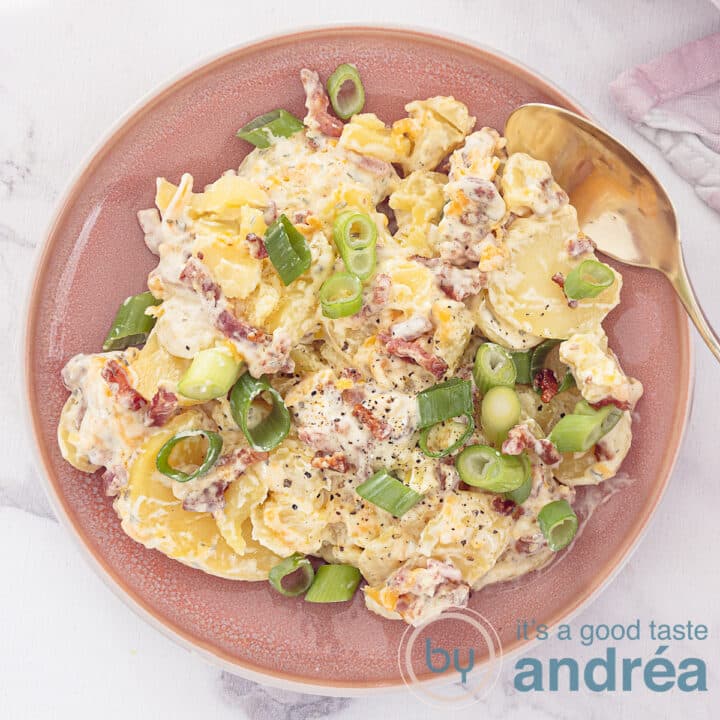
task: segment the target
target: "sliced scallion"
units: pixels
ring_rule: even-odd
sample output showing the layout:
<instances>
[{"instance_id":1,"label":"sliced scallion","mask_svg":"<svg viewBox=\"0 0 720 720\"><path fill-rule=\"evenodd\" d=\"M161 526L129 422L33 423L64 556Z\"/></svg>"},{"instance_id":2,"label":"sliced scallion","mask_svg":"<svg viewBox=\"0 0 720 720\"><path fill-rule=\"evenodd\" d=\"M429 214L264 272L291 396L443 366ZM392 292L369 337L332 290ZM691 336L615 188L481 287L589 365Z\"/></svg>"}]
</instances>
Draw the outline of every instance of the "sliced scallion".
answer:
<instances>
[{"instance_id":1,"label":"sliced scallion","mask_svg":"<svg viewBox=\"0 0 720 720\"><path fill-rule=\"evenodd\" d=\"M362 283L357 276L348 272L341 272L334 274L327 279L320 288L319 295L323 315L332 319L354 315L362 309Z\"/></svg>"},{"instance_id":2,"label":"sliced scallion","mask_svg":"<svg viewBox=\"0 0 720 720\"><path fill-rule=\"evenodd\" d=\"M523 484L514 490L504 493L505 498L513 501L517 505L522 505L528 498L532 490L533 483L531 475L529 471L527 477ZM529 461L525 455L524 455L529 467Z\"/></svg>"},{"instance_id":3,"label":"sliced scallion","mask_svg":"<svg viewBox=\"0 0 720 720\"><path fill-rule=\"evenodd\" d=\"M289 137L304 128L303 122L290 113L282 109L278 109L255 118L238 130L236 136L249 142L259 148L268 148L276 137Z\"/></svg>"},{"instance_id":4,"label":"sliced scallion","mask_svg":"<svg viewBox=\"0 0 720 720\"><path fill-rule=\"evenodd\" d=\"M340 118L345 120L362 111L365 100L364 88L357 68L351 64L344 63L337 67L328 79L327 84L328 95L334 111Z\"/></svg>"},{"instance_id":5,"label":"sliced scallion","mask_svg":"<svg viewBox=\"0 0 720 720\"><path fill-rule=\"evenodd\" d=\"M502 454L490 446L480 445L474 445L466 448L457 456L455 464L461 479L467 484L494 493L508 493L517 490L522 487L530 476L530 468L528 459L525 455L513 456Z\"/></svg>"},{"instance_id":6,"label":"sliced scallion","mask_svg":"<svg viewBox=\"0 0 720 720\"><path fill-rule=\"evenodd\" d=\"M305 595L305 601L319 603L344 602L352 599L361 579L360 571L355 567L348 565L321 565L317 570L311 586Z\"/></svg>"},{"instance_id":7,"label":"sliced scallion","mask_svg":"<svg viewBox=\"0 0 720 720\"><path fill-rule=\"evenodd\" d=\"M557 500L544 505L538 514L538 524L547 541L549 548L554 551L559 551L566 547L575 536L578 528L578 519L572 508L566 500Z\"/></svg>"},{"instance_id":8,"label":"sliced scallion","mask_svg":"<svg viewBox=\"0 0 720 720\"><path fill-rule=\"evenodd\" d=\"M530 365L532 353L532 349L528 351L509 351L516 369L516 383L521 384L530 384L532 381L532 377L530 371Z\"/></svg>"},{"instance_id":9,"label":"sliced scallion","mask_svg":"<svg viewBox=\"0 0 720 720\"><path fill-rule=\"evenodd\" d=\"M568 274L564 281L564 292L567 297L574 300L597 297L604 290L612 285L615 279L614 271L607 265L596 260L585 260L572 270Z\"/></svg>"},{"instance_id":10,"label":"sliced scallion","mask_svg":"<svg viewBox=\"0 0 720 720\"><path fill-rule=\"evenodd\" d=\"M272 587L281 594L288 597L296 597L307 591L314 579L314 570L309 560L300 553L296 553L283 560L270 570L268 579Z\"/></svg>"},{"instance_id":11,"label":"sliced scallion","mask_svg":"<svg viewBox=\"0 0 720 720\"><path fill-rule=\"evenodd\" d=\"M422 499L422 495L413 490L392 475L385 469L381 469L356 488L356 493L369 502L385 510L396 517L400 517Z\"/></svg>"},{"instance_id":12,"label":"sliced scallion","mask_svg":"<svg viewBox=\"0 0 720 720\"><path fill-rule=\"evenodd\" d=\"M193 399L206 401L226 395L238 378L243 366L242 362L237 360L228 348L220 346L199 351L194 357L190 366L178 383L178 391L181 395Z\"/></svg>"},{"instance_id":13,"label":"sliced scallion","mask_svg":"<svg viewBox=\"0 0 720 720\"><path fill-rule=\"evenodd\" d=\"M496 444L501 443L507 436L509 430L519 422L521 411L521 404L518 396L514 388L503 386L497 386L490 389L482 399L481 408L481 424L487 436Z\"/></svg>"},{"instance_id":14,"label":"sliced scallion","mask_svg":"<svg viewBox=\"0 0 720 720\"><path fill-rule=\"evenodd\" d=\"M347 270L356 275L362 280L367 280L373 272L376 261L376 254L377 226L369 215L354 211L345 211L336 217L333 228L334 241Z\"/></svg>"},{"instance_id":15,"label":"sliced scallion","mask_svg":"<svg viewBox=\"0 0 720 720\"><path fill-rule=\"evenodd\" d=\"M501 346L494 343L487 342L480 345L476 353L473 369L473 377L478 388L483 395L492 387L501 386L515 387L517 372L511 353Z\"/></svg>"},{"instance_id":16,"label":"sliced scallion","mask_svg":"<svg viewBox=\"0 0 720 720\"><path fill-rule=\"evenodd\" d=\"M470 381L454 378L420 392L417 397L421 432L418 444L425 455L435 458L447 456L463 445L473 432L475 427L473 411L472 387ZM449 447L435 451L429 449L428 442L432 430L439 424L456 417L464 417L466 421L465 430Z\"/></svg>"},{"instance_id":17,"label":"sliced scallion","mask_svg":"<svg viewBox=\"0 0 720 720\"><path fill-rule=\"evenodd\" d=\"M560 453L567 453L586 452L614 427L622 415L621 411L613 405L608 405L596 410L581 402L576 407L574 412L560 419L552 429L549 437Z\"/></svg>"},{"instance_id":18,"label":"sliced scallion","mask_svg":"<svg viewBox=\"0 0 720 720\"><path fill-rule=\"evenodd\" d=\"M291 422L289 413L280 394L272 387L266 377L255 379L247 372L238 379L232 390L230 396L230 407L233 418L244 434L253 449L261 451L269 451L278 446L287 435L290 429ZM266 395L271 403L271 410L260 422L251 427L249 423L249 417L253 403L260 395Z\"/></svg>"},{"instance_id":19,"label":"sliced scallion","mask_svg":"<svg viewBox=\"0 0 720 720\"><path fill-rule=\"evenodd\" d=\"M533 349L530 364L530 382L533 383L536 376L545 366L545 362L550 351L557 346L560 342L559 340L552 339L544 341Z\"/></svg>"},{"instance_id":20,"label":"sliced scallion","mask_svg":"<svg viewBox=\"0 0 720 720\"><path fill-rule=\"evenodd\" d=\"M126 298L118 309L110 329L102 347L104 351L122 350L132 346L136 346L145 343L156 321L155 317L146 314L146 310L150 307L159 305L162 301L157 299L148 291Z\"/></svg>"},{"instance_id":21,"label":"sliced scallion","mask_svg":"<svg viewBox=\"0 0 720 720\"><path fill-rule=\"evenodd\" d=\"M311 253L304 236L299 232L285 215L281 214L277 219L267 230L264 240L264 244L271 261L282 281L287 286L309 269L311 262Z\"/></svg>"},{"instance_id":22,"label":"sliced scallion","mask_svg":"<svg viewBox=\"0 0 720 720\"><path fill-rule=\"evenodd\" d=\"M223 446L223 441L220 435L211 431L199 429L197 430L186 430L177 433L162 446L156 458L156 466L159 472L175 481L184 483L207 474L218 460ZM203 435L207 440L208 445L204 461L191 473L186 473L170 465L170 455L177 444L184 440Z\"/></svg>"}]
</instances>

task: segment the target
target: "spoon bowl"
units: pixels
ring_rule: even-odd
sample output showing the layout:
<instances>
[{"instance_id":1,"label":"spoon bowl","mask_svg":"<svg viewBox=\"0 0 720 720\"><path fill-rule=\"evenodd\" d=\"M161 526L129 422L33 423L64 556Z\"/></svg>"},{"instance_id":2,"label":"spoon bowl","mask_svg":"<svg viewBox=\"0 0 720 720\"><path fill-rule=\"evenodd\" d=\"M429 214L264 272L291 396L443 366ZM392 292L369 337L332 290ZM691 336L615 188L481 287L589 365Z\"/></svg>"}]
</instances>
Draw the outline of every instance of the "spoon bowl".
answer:
<instances>
[{"instance_id":1,"label":"spoon bowl","mask_svg":"<svg viewBox=\"0 0 720 720\"><path fill-rule=\"evenodd\" d=\"M683 257L675 210L663 186L638 158L616 139L590 121L571 111L547 104L531 103L520 106L508 118L505 129L509 153L523 152L549 163L556 180L566 191L577 211L581 229L591 237L601 252L623 263L658 270L668 278L703 339L718 360L720 360L720 340L701 309L689 279Z\"/></svg>"}]
</instances>

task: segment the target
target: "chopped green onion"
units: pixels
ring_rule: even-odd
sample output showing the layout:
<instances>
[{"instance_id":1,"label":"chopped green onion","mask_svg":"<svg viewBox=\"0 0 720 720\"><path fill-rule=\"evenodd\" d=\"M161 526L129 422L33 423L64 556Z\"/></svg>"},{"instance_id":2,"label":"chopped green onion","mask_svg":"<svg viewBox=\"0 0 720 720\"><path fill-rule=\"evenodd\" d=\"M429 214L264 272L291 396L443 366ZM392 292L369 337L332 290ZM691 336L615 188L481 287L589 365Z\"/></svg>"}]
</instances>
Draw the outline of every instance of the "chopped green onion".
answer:
<instances>
[{"instance_id":1,"label":"chopped green onion","mask_svg":"<svg viewBox=\"0 0 720 720\"><path fill-rule=\"evenodd\" d=\"M230 396L230 406L233 419L242 430L253 449L261 451L269 451L277 447L287 435L291 426L290 415L281 396L270 384L266 377L255 379L247 372L238 379L232 390ZM272 404L272 410L260 422L252 427L249 426L249 416L254 400L263 394L267 394Z\"/></svg>"},{"instance_id":2,"label":"chopped green onion","mask_svg":"<svg viewBox=\"0 0 720 720\"><path fill-rule=\"evenodd\" d=\"M291 597L299 596L308 590L314 580L314 570L309 560L300 553L294 553L272 568L269 573L269 581L272 587L284 596ZM287 578L294 580L287 588L283 581Z\"/></svg>"},{"instance_id":3,"label":"chopped green onion","mask_svg":"<svg viewBox=\"0 0 720 720\"><path fill-rule=\"evenodd\" d=\"M578 519L572 508L566 500L557 500L544 505L538 514L538 523L550 549L554 551L559 551L566 547L575 536L578 528Z\"/></svg>"},{"instance_id":4,"label":"chopped green onion","mask_svg":"<svg viewBox=\"0 0 720 720\"><path fill-rule=\"evenodd\" d=\"M289 137L303 129L304 125L297 117L282 109L278 109L255 118L245 125L236 133L237 137L245 140L259 148L268 148L276 137Z\"/></svg>"},{"instance_id":5,"label":"chopped green onion","mask_svg":"<svg viewBox=\"0 0 720 720\"><path fill-rule=\"evenodd\" d=\"M473 404L472 389L470 381L454 378L435 385L419 393L417 397L420 421L419 428L423 429L454 417L473 413Z\"/></svg>"},{"instance_id":6,"label":"chopped green onion","mask_svg":"<svg viewBox=\"0 0 720 720\"><path fill-rule=\"evenodd\" d=\"M462 481L469 485L494 493L505 493L516 491L526 483L530 476L530 463L524 454L518 456L504 455L490 446L480 445L474 445L466 448L460 453L456 459L455 465Z\"/></svg>"},{"instance_id":7,"label":"chopped green onion","mask_svg":"<svg viewBox=\"0 0 720 720\"><path fill-rule=\"evenodd\" d=\"M530 382L534 383L535 376L544 368L547 357L551 350L557 346L560 342L559 340L552 339L544 341L533 349L530 364Z\"/></svg>"},{"instance_id":8,"label":"chopped green onion","mask_svg":"<svg viewBox=\"0 0 720 720\"><path fill-rule=\"evenodd\" d=\"M354 65L345 63L338 66L328 79L327 84L328 95L334 111L341 119L345 120L362 111L365 100L365 91L358 70ZM352 83L349 92L346 87L346 83Z\"/></svg>"},{"instance_id":9,"label":"chopped green onion","mask_svg":"<svg viewBox=\"0 0 720 720\"><path fill-rule=\"evenodd\" d=\"M622 411L611 404L595 410L583 402L577 404L574 413L561 418L551 431L549 438L561 453L574 452L586 452L614 427L622 415Z\"/></svg>"},{"instance_id":10,"label":"chopped green onion","mask_svg":"<svg viewBox=\"0 0 720 720\"><path fill-rule=\"evenodd\" d=\"M417 397L421 433L418 444L425 455L434 458L443 457L450 454L462 446L472 433L475 427L473 415L474 410L472 394L472 387L470 381L454 378L420 392ZM428 441L430 433L437 425L456 417L465 417L467 422L465 429L458 439L447 448L435 452L430 450L428 446Z\"/></svg>"},{"instance_id":11,"label":"chopped green onion","mask_svg":"<svg viewBox=\"0 0 720 720\"><path fill-rule=\"evenodd\" d=\"M483 396L491 387L504 386L514 387L516 381L517 373L511 354L504 348L494 343L487 342L479 346L475 358L473 369L473 376L476 384Z\"/></svg>"},{"instance_id":12,"label":"chopped green onion","mask_svg":"<svg viewBox=\"0 0 720 720\"><path fill-rule=\"evenodd\" d=\"M381 469L356 488L356 493L369 502L387 511L396 517L400 517L422 499L422 495L416 492L399 480L391 475L386 469Z\"/></svg>"},{"instance_id":13,"label":"chopped green onion","mask_svg":"<svg viewBox=\"0 0 720 720\"><path fill-rule=\"evenodd\" d=\"M360 571L355 567L348 565L321 565L316 571L314 580L304 599L309 602L318 603L345 602L352 598L361 580Z\"/></svg>"},{"instance_id":14,"label":"chopped green onion","mask_svg":"<svg viewBox=\"0 0 720 720\"><path fill-rule=\"evenodd\" d=\"M223 444L222 436L214 432L200 429L198 430L186 430L177 433L162 446L156 458L156 466L159 472L175 481L184 483L207 474L216 463L220 455ZM169 460L173 449L178 443L188 438L202 436L209 442L204 460L193 472L188 474L171 466Z\"/></svg>"},{"instance_id":15,"label":"chopped green onion","mask_svg":"<svg viewBox=\"0 0 720 720\"><path fill-rule=\"evenodd\" d=\"M226 395L237 380L243 366L242 362L236 360L233 354L228 348L220 346L199 351L194 357L190 366L178 383L178 392L182 395L192 399L206 401Z\"/></svg>"},{"instance_id":16,"label":"chopped green onion","mask_svg":"<svg viewBox=\"0 0 720 720\"><path fill-rule=\"evenodd\" d=\"M334 273L327 279L320 288L319 295L323 315L332 319L354 315L362 309L362 283L357 276L347 272Z\"/></svg>"},{"instance_id":17,"label":"chopped green onion","mask_svg":"<svg viewBox=\"0 0 720 720\"><path fill-rule=\"evenodd\" d=\"M532 490L533 485L531 473L529 471L527 477L523 484L514 490L504 493L505 498L513 501L517 505L522 505L528 498ZM522 457L525 457L529 467L529 461L523 452Z\"/></svg>"},{"instance_id":18,"label":"chopped green onion","mask_svg":"<svg viewBox=\"0 0 720 720\"><path fill-rule=\"evenodd\" d=\"M356 275L362 280L367 280L374 270L376 259L375 251L377 236L377 227L374 221L367 214L354 211L345 211L336 217L333 228L334 241L348 271Z\"/></svg>"},{"instance_id":19,"label":"chopped green onion","mask_svg":"<svg viewBox=\"0 0 720 720\"><path fill-rule=\"evenodd\" d=\"M530 384L532 381L532 377L530 371L530 365L532 353L532 349L527 351L510 351L510 354L514 363L516 372L516 383L521 384Z\"/></svg>"},{"instance_id":20,"label":"chopped green onion","mask_svg":"<svg viewBox=\"0 0 720 720\"><path fill-rule=\"evenodd\" d=\"M558 394L565 391L569 390L576 386L576 382L574 377L571 371L567 370L563 378L558 387Z\"/></svg>"},{"instance_id":21,"label":"chopped green onion","mask_svg":"<svg viewBox=\"0 0 720 720\"><path fill-rule=\"evenodd\" d=\"M311 253L304 236L299 232L285 215L281 214L277 220L268 228L264 239L264 243L269 257L284 285L288 285L309 269L311 262Z\"/></svg>"},{"instance_id":22,"label":"chopped green onion","mask_svg":"<svg viewBox=\"0 0 720 720\"><path fill-rule=\"evenodd\" d=\"M566 296L571 299L577 300L585 298L594 298L607 288L612 285L615 279L615 275L611 267L596 260L586 260L569 272L564 282L564 291Z\"/></svg>"},{"instance_id":23,"label":"chopped green onion","mask_svg":"<svg viewBox=\"0 0 720 720\"><path fill-rule=\"evenodd\" d=\"M509 430L519 422L521 411L521 405L517 393L512 387L498 386L490 389L483 398L481 405L481 424L488 437L496 444L501 443L507 436Z\"/></svg>"},{"instance_id":24,"label":"chopped green onion","mask_svg":"<svg viewBox=\"0 0 720 720\"><path fill-rule=\"evenodd\" d=\"M118 309L110 329L102 347L104 351L122 350L132 346L143 344L146 340L156 321L155 317L145 314L148 307L160 305L161 300L156 299L149 291L126 298Z\"/></svg>"}]
</instances>

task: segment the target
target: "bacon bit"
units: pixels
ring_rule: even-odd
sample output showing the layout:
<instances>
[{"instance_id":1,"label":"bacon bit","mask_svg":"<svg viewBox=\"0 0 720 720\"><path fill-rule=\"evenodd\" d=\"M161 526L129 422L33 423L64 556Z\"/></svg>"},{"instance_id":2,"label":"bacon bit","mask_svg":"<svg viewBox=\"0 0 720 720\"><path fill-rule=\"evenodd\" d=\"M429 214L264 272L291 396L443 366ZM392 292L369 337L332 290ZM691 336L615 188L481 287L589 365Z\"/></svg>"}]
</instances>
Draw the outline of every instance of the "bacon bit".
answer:
<instances>
[{"instance_id":1,"label":"bacon bit","mask_svg":"<svg viewBox=\"0 0 720 720\"><path fill-rule=\"evenodd\" d=\"M327 454L318 451L311 462L312 466L319 469L329 469L341 473L347 473L352 467L342 452Z\"/></svg>"},{"instance_id":2,"label":"bacon bit","mask_svg":"<svg viewBox=\"0 0 720 720\"><path fill-rule=\"evenodd\" d=\"M502 446L502 452L509 455L519 455L525 450L532 450L544 464L551 466L559 463L562 457L551 441L547 439L539 439L535 437L526 424L519 424L512 428Z\"/></svg>"},{"instance_id":3,"label":"bacon bit","mask_svg":"<svg viewBox=\"0 0 720 720\"><path fill-rule=\"evenodd\" d=\"M611 396L608 396L597 402L590 405L595 409L599 409L603 407L611 404L623 411L631 410L631 403L628 401L623 401L618 399Z\"/></svg>"},{"instance_id":4,"label":"bacon bit","mask_svg":"<svg viewBox=\"0 0 720 720\"><path fill-rule=\"evenodd\" d=\"M347 367L342 369L339 375L342 378L350 379L356 382L360 382L363 376L360 371L354 368Z\"/></svg>"},{"instance_id":5,"label":"bacon bit","mask_svg":"<svg viewBox=\"0 0 720 720\"><path fill-rule=\"evenodd\" d=\"M182 506L185 511L206 512L210 513L224 509L225 501L224 495L230 483L227 479L218 479L207 485L199 491L189 493L183 500Z\"/></svg>"},{"instance_id":6,"label":"bacon bit","mask_svg":"<svg viewBox=\"0 0 720 720\"><path fill-rule=\"evenodd\" d=\"M221 312L216 321L216 325L221 332L228 337L234 340L247 340L253 343L261 344L270 342L271 336L266 333L262 330L254 327L234 316L230 311L226 309Z\"/></svg>"},{"instance_id":7,"label":"bacon bit","mask_svg":"<svg viewBox=\"0 0 720 720\"><path fill-rule=\"evenodd\" d=\"M389 204L389 198L385 198L377 207L378 211L386 216L388 220L387 231L394 236L398 229L397 220L394 211Z\"/></svg>"},{"instance_id":8,"label":"bacon bit","mask_svg":"<svg viewBox=\"0 0 720 720\"><path fill-rule=\"evenodd\" d=\"M500 514L508 516L512 514L516 507L516 504L513 500L504 498L500 496L496 496L493 498L492 505L493 509Z\"/></svg>"},{"instance_id":9,"label":"bacon bit","mask_svg":"<svg viewBox=\"0 0 720 720\"><path fill-rule=\"evenodd\" d=\"M512 519L516 520L516 521L524 514L524 510L521 505L517 505L515 509L512 513Z\"/></svg>"},{"instance_id":10,"label":"bacon bit","mask_svg":"<svg viewBox=\"0 0 720 720\"><path fill-rule=\"evenodd\" d=\"M125 368L117 361L112 358L103 369L101 374L102 378L106 381L111 389L117 396L123 406L130 410L139 411L147 406L147 402L143 396L132 387Z\"/></svg>"},{"instance_id":11,"label":"bacon bit","mask_svg":"<svg viewBox=\"0 0 720 720\"><path fill-rule=\"evenodd\" d=\"M174 415L178 408L177 403L177 398L175 394L163 388L158 388L150 403L147 413L150 426L162 426Z\"/></svg>"},{"instance_id":12,"label":"bacon bit","mask_svg":"<svg viewBox=\"0 0 720 720\"><path fill-rule=\"evenodd\" d=\"M391 279L389 275L382 273L375 276L373 282L372 291L369 302L362 308L362 315L367 316L377 313L389 302L391 283Z\"/></svg>"},{"instance_id":13,"label":"bacon bit","mask_svg":"<svg viewBox=\"0 0 720 720\"><path fill-rule=\"evenodd\" d=\"M247 233L246 239L250 246L250 251L252 256L257 259L268 258L268 253L263 240L261 237L254 233Z\"/></svg>"},{"instance_id":14,"label":"bacon bit","mask_svg":"<svg viewBox=\"0 0 720 720\"><path fill-rule=\"evenodd\" d=\"M593 252L598 248L592 239L582 233L577 236L568 240L566 245L568 254L572 257L577 257L586 253Z\"/></svg>"},{"instance_id":15,"label":"bacon bit","mask_svg":"<svg viewBox=\"0 0 720 720\"><path fill-rule=\"evenodd\" d=\"M262 460L266 460L269 456L269 453L264 451L257 451L250 448L240 448L221 456L218 460L215 466L216 468L232 464L236 465L235 471L238 475L245 471L248 467Z\"/></svg>"},{"instance_id":16,"label":"bacon bit","mask_svg":"<svg viewBox=\"0 0 720 720\"><path fill-rule=\"evenodd\" d=\"M190 258L181 272L179 276L179 280L197 292L201 294L210 302L216 304L220 298L221 294L220 288L210 277L201 264L194 258Z\"/></svg>"},{"instance_id":17,"label":"bacon bit","mask_svg":"<svg viewBox=\"0 0 720 720\"><path fill-rule=\"evenodd\" d=\"M318 73L307 69L301 69L300 76L306 96L305 106L308 111L304 119L305 125L310 128L317 129L325 135L333 137L340 137L344 126L343 122L339 119L330 115L328 111L329 99L321 82Z\"/></svg>"},{"instance_id":18,"label":"bacon bit","mask_svg":"<svg viewBox=\"0 0 720 720\"><path fill-rule=\"evenodd\" d=\"M551 277L552 281L556 283L563 291L565 295L564 287L565 283L565 279L562 273L558 272ZM578 306L578 301L574 299L569 298L565 294L568 306L574 309Z\"/></svg>"},{"instance_id":19,"label":"bacon bit","mask_svg":"<svg viewBox=\"0 0 720 720\"><path fill-rule=\"evenodd\" d=\"M105 495L111 497L117 495L120 490L127 485L128 479L127 471L121 466L112 466L114 467L105 469L101 476L101 480L103 484Z\"/></svg>"},{"instance_id":20,"label":"bacon bit","mask_svg":"<svg viewBox=\"0 0 720 720\"><path fill-rule=\"evenodd\" d=\"M412 255L411 259L431 269L437 280L442 291L449 297L457 301L461 301L470 296L478 294L487 284L487 274L482 272L476 267L464 268L458 267L438 258L428 258L418 255Z\"/></svg>"},{"instance_id":21,"label":"bacon bit","mask_svg":"<svg viewBox=\"0 0 720 720\"><path fill-rule=\"evenodd\" d=\"M349 152L350 159L360 168L376 176L381 177L391 174L392 170L392 165L386 161L373 157L353 152Z\"/></svg>"},{"instance_id":22,"label":"bacon bit","mask_svg":"<svg viewBox=\"0 0 720 720\"><path fill-rule=\"evenodd\" d=\"M537 372L533 380L533 387L541 391L541 399L543 403L549 403L558 392L558 381L553 371L548 368L544 368Z\"/></svg>"},{"instance_id":23,"label":"bacon bit","mask_svg":"<svg viewBox=\"0 0 720 720\"><path fill-rule=\"evenodd\" d=\"M352 411L352 415L357 418L361 425L366 425L375 439L380 441L385 440L390 436L391 430L390 425L383 420L375 417L371 411L361 404L356 404Z\"/></svg>"},{"instance_id":24,"label":"bacon bit","mask_svg":"<svg viewBox=\"0 0 720 720\"><path fill-rule=\"evenodd\" d=\"M515 544L515 548L516 552L524 554L531 554L535 552L539 547L538 543L532 538L524 538L524 537L517 540Z\"/></svg>"},{"instance_id":25,"label":"bacon bit","mask_svg":"<svg viewBox=\"0 0 720 720\"><path fill-rule=\"evenodd\" d=\"M344 389L341 394L342 399L346 404L355 406L363 401L365 397L365 393L362 387L356 387Z\"/></svg>"},{"instance_id":26,"label":"bacon bit","mask_svg":"<svg viewBox=\"0 0 720 720\"><path fill-rule=\"evenodd\" d=\"M441 491L452 491L458 488L461 484L459 475L454 465L454 457L448 457L440 460L436 467L436 474ZM450 463L444 462L450 459ZM471 489L467 485L465 489Z\"/></svg>"},{"instance_id":27,"label":"bacon bit","mask_svg":"<svg viewBox=\"0 0 720 720\"><path fill-rule=\"evenodd\" d=\"M609 447L605 444L599 441L594 448L594 456L598 462L605 462L610 461L614 459L615 455Z\"/></svg>"},{"instance_id":28,"label":"bacon bit","mask_svg":"<svg viewBox=\"0 0 720 720\"><path fill-rule=\"evenodd\" d=\"M383 343L388 354L396 356L414 363L428 371L437 379L442 378L448 370L448 366L446 362L440 358L430 353L426 350L416 341L409 342L398 338L393 338L385 333L378 335L378 339Z\"/></svg>"}]
</instances>

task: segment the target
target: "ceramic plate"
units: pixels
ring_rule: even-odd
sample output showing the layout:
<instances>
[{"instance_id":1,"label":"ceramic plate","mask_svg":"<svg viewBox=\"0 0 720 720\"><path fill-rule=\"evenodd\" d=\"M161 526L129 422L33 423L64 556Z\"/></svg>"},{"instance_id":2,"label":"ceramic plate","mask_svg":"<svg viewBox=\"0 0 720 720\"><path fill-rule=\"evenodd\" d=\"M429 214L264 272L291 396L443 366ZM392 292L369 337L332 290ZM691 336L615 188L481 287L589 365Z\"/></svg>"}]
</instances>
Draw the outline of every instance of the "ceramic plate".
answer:
<instances>
[{"instance_id":1,"label":"ceramic plate","mask_svg":"<svg viewBox=\"0 0 720 720\"><path fill-rule=\"evenodd\" d=\"M334 27L273 38L228 52L165 87L121 122L84 167L59 208L40 259L29 308L26 351L28 404L48 489L59 514L107 582L144 617L176 639L239 674L276 685L332 693L355 693L402 684L396 656L404 625L368 613L359 593L351 603L315 606L277 595L267 583L233 582L209 576L142 547L124 534L98 479L77 472L62 460L56 441L56 426L66 393L59 376L63 364L77 352L97 352L119 303L127 296L145 289L145 277L156 261L144 245L135 211L152 206L156 175L177 180L184 170L192 173L199 188L240 163L247 147L235 137L235 130L256 115L283 106L302 118L304 98L298 72L307 65L326 77L340 62L356 62L366 87L367 109L389 122L401 116L405 102L438 94L453 95L467 104L479 123L502 129L510 110L527 101L554 103L581 112L574 102L544 79L491 51L421 32L394 29ZM635 482L597 508L572 549L547 569L507 585L493 586L474 595L469 604L496 627L506 653L516 648L515 619L530 618L550 624L570 616L598 590L627 557L648 522L668 481L679 447L689 405L691 364L687 322L669 284L658 274L624 266L623 302L606 323L612 347L618 351L625 370L645 384L632 450L622 469Z\"/></svg>"}]
</instances>

